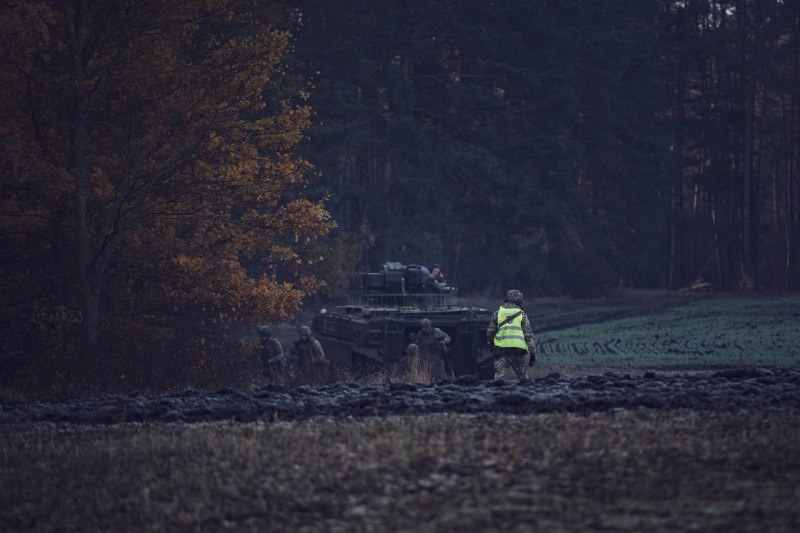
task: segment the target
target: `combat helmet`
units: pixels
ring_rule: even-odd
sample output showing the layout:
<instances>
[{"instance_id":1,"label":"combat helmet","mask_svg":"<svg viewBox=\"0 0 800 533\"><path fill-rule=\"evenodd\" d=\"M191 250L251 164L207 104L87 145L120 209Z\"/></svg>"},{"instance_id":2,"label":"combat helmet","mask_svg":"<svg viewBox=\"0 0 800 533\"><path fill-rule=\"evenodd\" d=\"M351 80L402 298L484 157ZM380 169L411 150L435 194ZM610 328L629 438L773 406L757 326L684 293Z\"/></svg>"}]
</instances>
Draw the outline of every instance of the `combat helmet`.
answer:
<instances>
[{"instance_id":1,"label":"combat helmet","mask_svg":"<svg viewBox=\"0 0 800 533\"><path fill-rule=\"evenodd\" d=\"M431 326L431 321L427 318L423 318L420 322L420 326L423 328L427 328Z\"/></svg>"},{"instance_id":2,"label":"combat helmet","mask_svg":"<svg viewBox=\"0 0 800 533\"><path fill-rule=\"evenodd\" d=\"M520 291L515 289L512 289L507 292L506 297L506 302L515 304L522 305L523 299L523 295Z\"/></svg>"},{"instance_id":3,"label":"combat helmet","mask_svg":"<svg viewBox=\"0 0 800 533\"><path fill-rule=\"evenodd\" d=\"M270 326L266 325L259 325L257 329L259 336L265 337L269 337L273 334L272 333Z\"/></svg>"},{"instance_id":4,"label":"combat helmet","mask_svg":"<svg viewBox=\"0 0 800 533\"><path fill-rule=\"evenodd\" d=\"M306 336L310 337L311 336L311 332L309 327L305 325L298 327L298 335L301 336Z\"/></svg>"}]
</instances>

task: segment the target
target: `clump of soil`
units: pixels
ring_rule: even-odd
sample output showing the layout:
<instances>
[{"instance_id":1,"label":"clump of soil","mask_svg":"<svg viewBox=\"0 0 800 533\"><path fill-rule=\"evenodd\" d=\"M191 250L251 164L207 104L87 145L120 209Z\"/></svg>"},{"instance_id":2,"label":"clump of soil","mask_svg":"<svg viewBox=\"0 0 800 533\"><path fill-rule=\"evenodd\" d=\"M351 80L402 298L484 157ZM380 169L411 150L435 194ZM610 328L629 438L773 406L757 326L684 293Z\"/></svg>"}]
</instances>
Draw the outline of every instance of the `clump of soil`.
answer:
<instances>
[{"instance_id":1,"label":"clump of soil","mask_svg":"<svg viewBox=\"0 0 800 533\"><path fill-rule=\"evenodd\" d=\"M168 395L148 396L135 394L79 399L58 402L0 403L0 424L35 422L98 424L114 424L128 422L206 422L232 420L244 422L265 421L290 421L330 417L338 418L445 413L477 414L482 413L527 414L562 412L584 413L625 409L692 409L696 410L756 408L800 408L800 370L785 368L733 368L727 370L692 372L661 372L647 371L635 374L608 372L577 377L564 377L555 373L541 378L520 382L492 381L484 383L471 376L430 385L399 382L364 385L356 383L330 385L317 388L306 386L290 389L275 385L252 390L223 389L215 392L187 391Z\"/></svg>"}]
</instances>

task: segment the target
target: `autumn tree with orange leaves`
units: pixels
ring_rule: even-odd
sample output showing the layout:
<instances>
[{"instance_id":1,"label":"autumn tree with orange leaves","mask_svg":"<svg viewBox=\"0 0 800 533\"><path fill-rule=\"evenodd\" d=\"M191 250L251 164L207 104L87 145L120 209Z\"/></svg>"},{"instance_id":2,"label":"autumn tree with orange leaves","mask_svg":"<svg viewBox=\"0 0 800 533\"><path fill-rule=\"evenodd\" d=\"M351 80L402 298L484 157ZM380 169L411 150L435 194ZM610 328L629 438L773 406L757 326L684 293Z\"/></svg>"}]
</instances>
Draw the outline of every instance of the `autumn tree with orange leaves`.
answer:
<instances>
[{"instance_id":1,"label":"autumn tree with orange leaves","mask_svg":"<svg viewBox=\"0 0 800 533\"><path fill-rule=\"evenodd\" d=\"M0 168L0 242L4 251L0 264L4 353L63 352L101 345L121 329L139 328L140 334L174 337L177 317L218 329L233 323L286 320L296 313L303 297L318 288L319 280L299 274L314 258L302 257L308 242L326 234L333 225L322 202L303 195L311 165L291 152L309 121L310 110L302 104L302 94L292 95L274 83L283 76L281 60L289 39L236 0L10 0L0 6Z\"/></svg>"}]
</instances>

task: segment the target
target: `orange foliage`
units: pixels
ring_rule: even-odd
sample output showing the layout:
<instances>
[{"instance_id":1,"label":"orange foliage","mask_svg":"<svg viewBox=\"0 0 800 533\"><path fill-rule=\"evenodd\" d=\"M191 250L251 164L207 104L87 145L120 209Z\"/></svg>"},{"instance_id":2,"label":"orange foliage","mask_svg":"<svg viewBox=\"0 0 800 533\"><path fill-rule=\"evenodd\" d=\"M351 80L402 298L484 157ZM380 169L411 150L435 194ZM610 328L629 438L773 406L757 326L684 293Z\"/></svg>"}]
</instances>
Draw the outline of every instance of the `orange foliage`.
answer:
<instances>
[{"instance_id":1,"label":"orange foliage","mask_svg":"<svg viewBox=\"0 0 800 533\"><path fill-rule=\"evenodd\" d=\"M57 301L79 311L86 323L96 311L99 325L115 312L150 316L165 309L205 312L225 323L246 320L286 321L298 310L302 297L319 288L317 280L285 266L304 261L298 244L324 236L333 225L323 203L304 197L305 178L312 166L290 152L309 122L310 109L292 102L302 95L281 94L273 83L282 73L281 61L290 36L272 29L247 9L254 4L229 0L157 0L90 2L85 13L80 1L12 0L0 6L0 147L2 182L0 190L0 241L18 252L0 262L0 272L11 288L1 293L5 309L31 302Z\"/></svg>"}]
</instances>

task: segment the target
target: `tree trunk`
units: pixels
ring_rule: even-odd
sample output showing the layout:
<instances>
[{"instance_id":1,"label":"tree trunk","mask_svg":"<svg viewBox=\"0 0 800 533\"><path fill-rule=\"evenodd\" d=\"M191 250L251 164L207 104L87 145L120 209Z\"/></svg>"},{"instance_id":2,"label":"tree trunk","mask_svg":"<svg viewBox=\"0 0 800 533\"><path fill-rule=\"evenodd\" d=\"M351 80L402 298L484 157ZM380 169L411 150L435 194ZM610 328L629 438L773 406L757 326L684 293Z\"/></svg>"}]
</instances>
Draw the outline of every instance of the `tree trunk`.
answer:
<instances>
[{"instance_id":1,"label":"tree trunk","mask_svg":"<svg viewBox=\"0 0 800 533\"><path fill-rule=\"evenodd\" d=\"M85 44L87 39L88 19L88 0L64 1L64 11L71 61L71 90L72 94L71 111L70 151L68 169L75 176L76 224L76 235L77 275L81 297L80 305L83 321L83 331L85 339L90 345L95 343L97 339L99 320L99 288L92 273L90 254L89 223L88 218L89 175L86 151L88 119L88 108L86 86Z\"/></svg>"},{"instance_id":2,"label":"tree trunk","mask_svg":"<svg viewBox=\"0 0 800 533\"><path fill-rule=\"evenodd\" d=\"M669 228L669 237L670 255L667 287L671 290L683 285L682 273L684 268L682 252L683 244L681 222L683 218L683 182L684 136L683 132L685 117L684 109L685 79L681 74L674 93L675 102L673 112L677 130L674 140L674 157L679 162L676 170L675 183L673 187L672 211L673 215Z\"/></svg>"},{"instance_id":3,"label":"tree trunk","mask_svg":"<svg viewBox=\"0 0 800 533\"><path fill-rule=\"evenodd\" d=\"M793 77L794 81L790 107L790 127L789 144L790 148L788 156L785 189L785 244L786 248L785 283L786 288L789 293L800 291L800 250L798 250L798 233L800 229L800 217L798 213L797 186L796 181L800 172L800 148L799 144L800 140L800 14L795 14L792 26L792 34L794 46Z\"/></svg>"}]
</instances>

